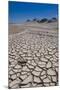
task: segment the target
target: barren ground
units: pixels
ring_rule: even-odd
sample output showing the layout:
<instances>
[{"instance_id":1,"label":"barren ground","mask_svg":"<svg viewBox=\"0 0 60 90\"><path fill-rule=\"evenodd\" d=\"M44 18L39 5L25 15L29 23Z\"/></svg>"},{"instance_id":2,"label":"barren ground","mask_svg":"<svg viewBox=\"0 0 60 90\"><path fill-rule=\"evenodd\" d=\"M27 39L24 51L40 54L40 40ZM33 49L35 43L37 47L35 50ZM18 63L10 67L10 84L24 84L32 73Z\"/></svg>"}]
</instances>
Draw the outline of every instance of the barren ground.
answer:
<instances>
[{"instance_id":1,"label":"barren ground","mask_svg":"<svg viewBox=\"0 0 60 90\"><path fill-rule=\"evenodd\" d=\"M30 87L34 87L41 86L39 87L46 86L54 86L58 85L58 32L57 27L58 27L56 22L54 23L49 23L45 24L47 23L40 24L31 22L32 23L26 23L21 25L15 24L17 25L11 24L9 26L9 52L8 50L9 54L8 60L9 62L9 69L8 67L9 75L9 88L15 88Z\"/></svg>"}]
</instances>

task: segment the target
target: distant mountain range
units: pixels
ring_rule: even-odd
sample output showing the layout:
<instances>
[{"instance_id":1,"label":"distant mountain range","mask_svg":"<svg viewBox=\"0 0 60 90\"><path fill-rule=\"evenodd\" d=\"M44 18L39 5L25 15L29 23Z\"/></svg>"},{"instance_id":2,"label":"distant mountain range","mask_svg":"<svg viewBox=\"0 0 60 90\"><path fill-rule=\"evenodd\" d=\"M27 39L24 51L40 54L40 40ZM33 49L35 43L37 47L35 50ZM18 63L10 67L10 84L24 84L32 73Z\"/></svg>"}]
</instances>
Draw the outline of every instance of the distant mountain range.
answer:
<instances>
[{"instance_id":1,"label":"distant mountain range","mask_svg":"<svg viewBox=\"0 0 60 90\"><path fill-rule=\"evenodd\" d=\"M32 22L43 23L47 22L48 23L54 22L58 21L58 19L54 17L50 19L44 18L40 20L36 18L32 19L34 20L27 19L26 23L27 22Z\"/></svg>"},{"instance_id":2,"label":"distant mountain range","mask_svg":"<svg viewBox=\"0 0 60 90\"><path fill-rule=\"evenodd\" d=\"M58 19L55 17L54 17L50 19L45 18L39 19L35 18L31 20L29 19L28 19L23 23L28 22L32 22L43 23L47 23L58 22ZM21 23L17 23L9 22L9 24L19 24Z\"/></svg>"}]
</instances>

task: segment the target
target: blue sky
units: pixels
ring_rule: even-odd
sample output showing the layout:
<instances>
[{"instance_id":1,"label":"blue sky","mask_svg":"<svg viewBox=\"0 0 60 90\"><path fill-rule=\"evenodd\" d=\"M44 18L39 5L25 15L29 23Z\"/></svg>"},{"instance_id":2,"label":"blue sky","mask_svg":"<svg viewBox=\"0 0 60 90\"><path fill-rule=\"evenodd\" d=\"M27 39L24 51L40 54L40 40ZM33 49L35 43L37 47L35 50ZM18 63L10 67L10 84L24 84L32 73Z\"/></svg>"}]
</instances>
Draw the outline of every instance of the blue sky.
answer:
<instances>
[{"instance_id":1,"label":"blue sky","mask_svg":"<svg viewBox=\"0 0 60 90\"><path fill-rule=\"evenodd\" d=\"M50 4L36 3L32 3L22 2L18 2L14 1L16 2L12 1L9 1L9 23L22 23L26 21L27 19L31 19L31 20L35 18L41 19L42 18L47 18L58 17L58 5L56 4Z\"/></svg>"}]
</instances>

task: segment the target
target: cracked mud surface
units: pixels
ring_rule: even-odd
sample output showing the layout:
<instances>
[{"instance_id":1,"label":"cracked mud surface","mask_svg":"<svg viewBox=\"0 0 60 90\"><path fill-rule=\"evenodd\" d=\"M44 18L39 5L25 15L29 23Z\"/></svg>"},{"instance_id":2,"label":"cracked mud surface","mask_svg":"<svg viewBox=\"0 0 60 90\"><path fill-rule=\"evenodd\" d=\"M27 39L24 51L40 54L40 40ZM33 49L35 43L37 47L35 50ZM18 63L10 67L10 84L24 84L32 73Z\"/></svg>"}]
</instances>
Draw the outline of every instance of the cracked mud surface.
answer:
<instances>
[{"instance_id":1,"label":"cracked mud surface","mask_svg":"<svg viewBox=\"0 0 60 90\"><path fill-rule=\"evenodd\" d=\"M9 73L8 77L9 75L8 80L9 88L15 88L30 87L34 87L41 86L39 87L46 86L44 87L49 86L57 86L58 84L58 35L55 33L49 32L51 33L45 32L39 31L41 32L35 31L27 31L23 33L18 33L13 35L9 35L9 58L8 56L9 60L9 67L8 69Z\"/></svg>"}]
</instances>

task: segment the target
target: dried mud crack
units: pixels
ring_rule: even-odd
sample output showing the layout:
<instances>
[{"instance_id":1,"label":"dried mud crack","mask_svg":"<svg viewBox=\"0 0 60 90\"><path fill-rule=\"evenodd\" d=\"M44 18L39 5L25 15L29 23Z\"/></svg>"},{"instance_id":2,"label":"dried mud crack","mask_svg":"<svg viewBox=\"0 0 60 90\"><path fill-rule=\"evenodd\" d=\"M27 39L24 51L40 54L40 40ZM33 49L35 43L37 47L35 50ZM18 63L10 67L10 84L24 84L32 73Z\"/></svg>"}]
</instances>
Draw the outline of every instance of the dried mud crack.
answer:
<instances>
[{"instance_id":1,"label":"dried mud crack","mask_svg":"<svg viewBox=\"0 0 60 90\"><path fill-rule=\"evenodd\" d=\"M9 77L9 88L20 88L25 87L23 88L28 87L45 86L45 87L48 86L54 86L58 85L58 37L56 33L52 33L42 32L35 31L37 32L31 31L27 31L23 33L21 33L23 34L19 33L13 35L9 35L9 59L8 57L9 61L9 67L8 69L9 73L8 77L9 75L8 79Z\"/></svg>"}]
</instances>

